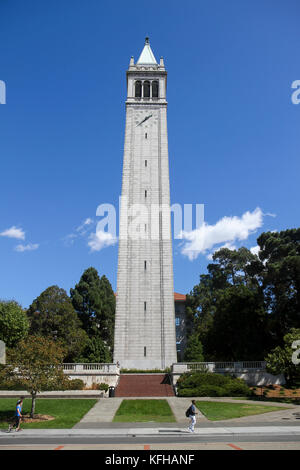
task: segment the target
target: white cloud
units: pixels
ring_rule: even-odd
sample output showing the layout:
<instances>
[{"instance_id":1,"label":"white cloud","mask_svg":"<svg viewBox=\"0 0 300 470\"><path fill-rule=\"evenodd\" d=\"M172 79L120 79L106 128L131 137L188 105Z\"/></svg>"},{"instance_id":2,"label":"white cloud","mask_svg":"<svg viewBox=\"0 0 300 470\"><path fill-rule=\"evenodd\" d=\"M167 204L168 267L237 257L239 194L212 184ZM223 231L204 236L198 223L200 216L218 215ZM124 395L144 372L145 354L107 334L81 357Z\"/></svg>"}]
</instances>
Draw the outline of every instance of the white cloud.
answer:
<instances>
[{"instance_id":1,"label":"white cloud","mask_svg":"<svg viewBox=\"0 0 300 470\"><path fill-rule=\"evenodd\" d=\"M64 241L67 246L73 245L76 238L81 237L83 237L88 233L90 225L94 224L94 220L90 218L86 218L82 224L76 228L75 229L74 233L69 234L63 238Z\"/></svg>"},{"instance_id":2,"label":"white cloud","mask_svg":"<svg viewBox=\"0 0 300 470\"><path fill-rule=\"evenodd\" d=\"M0 236L6 237L19 239L24 240L25 238L25 232L21 229L14 226L12 226L12 227L0 233Z\"/></svg>"},{"instance_id":3,"label":"white cloud","mask_svg":"<svg viewBox=\"0 0 300 470\"><path fill-rule=\"evenodd\" d=\"M260 248L257 244L256 246L250 248L250 252L253 254L258 256L259 250L260 252Z\"/></svg>"},{"instance_id":4,"label":"white cloud","mask_svg":"<svg viewBox=\"0 0 300 470\"><path fill-rule=\"evenodd\" d=\"M192 260L196 259L201 254L205 254L214 248L214 251L220 248L216 245L221 245L230 249L235 249L234 242L238 241L245 240L259 228L263 225L263 220L264 214L260 208L256 208L253 212L247 211L240 217L234 216L228 217L224 217L218 221L215 225L209 225L205 223L197 229L187 232L181 232L182 238L185 241L182 246L181 251L182 254Z\"/></svg>"},{"instance_id":5,"label":"white cloud","mask_svg":"<svg viewBox=\"0 0 300 470\"><path fill-rule=\"evenodd\" d=\"M84 222L78 227L76 228L76 232L80 232L80 234L84 235L86 232L85 228L93 223L93 220L90 218L86 218Z\"/></svg>"},{"instance_id":6,"label":"white cloud","mask_svg":"<svg viewBox=\"0 0 300 470\"><path fill-rule=\"evenodd\" d=\"M20 252L28 251L32 251L38 249L39 245L40 244L34 244L30 243L26 245L20 244L15 247L15 251Z\"/></svg>"},{"instance_id":7,"label":"white cloud","mask_svg":"<svg viewBox=\"0 0 300 470\"><path fill-rule=\"evenodd\" d=\"M105 232L99 229L96 233L92 233L89 237L88 245L93 253L93 251L99 251L106 247L111 246L117 243L118 239L114 237L109 232Z\"/></svg>"}]
</instances>

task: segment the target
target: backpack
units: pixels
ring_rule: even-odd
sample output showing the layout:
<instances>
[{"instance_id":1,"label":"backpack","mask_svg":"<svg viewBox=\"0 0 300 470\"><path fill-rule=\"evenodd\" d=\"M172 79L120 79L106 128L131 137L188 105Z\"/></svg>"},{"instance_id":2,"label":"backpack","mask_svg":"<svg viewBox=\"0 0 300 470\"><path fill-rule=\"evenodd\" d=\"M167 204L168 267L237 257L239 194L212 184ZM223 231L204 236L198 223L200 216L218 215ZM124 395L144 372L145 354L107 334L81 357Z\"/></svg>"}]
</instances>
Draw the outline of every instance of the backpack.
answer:
<instances>
[{"instance_id":1,"label":"backpack","mask_svg":"<svg viewBox=\"0 0 300 470\"><path fill-rule=\"evenodd\" d=\"M186 417L190 417L191 413L191 408L192 404L186 411L185 413Z\"/></svg>"}]
</instances>

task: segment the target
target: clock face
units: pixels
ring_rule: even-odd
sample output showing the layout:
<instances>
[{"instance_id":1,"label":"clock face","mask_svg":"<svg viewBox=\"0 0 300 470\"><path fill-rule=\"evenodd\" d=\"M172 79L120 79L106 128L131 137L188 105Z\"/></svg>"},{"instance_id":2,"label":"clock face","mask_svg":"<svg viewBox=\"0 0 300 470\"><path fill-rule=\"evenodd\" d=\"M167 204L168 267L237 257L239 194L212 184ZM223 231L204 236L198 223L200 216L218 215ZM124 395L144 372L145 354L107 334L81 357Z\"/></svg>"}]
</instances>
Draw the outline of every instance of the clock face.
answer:
<instances>
[{"instance_id":1,"label":"clock face","mask_svg":"<svg viewBox=\"0 0 300 470\"><path fill-rule=\"evenodd\" d=\"M157 114L151 110L147 112L143 111L138 111L135 115L135 126L137 127L141 127L144 129L151 127L156 124L157 124L158 118Z\"/></svg>"}]
</instances>

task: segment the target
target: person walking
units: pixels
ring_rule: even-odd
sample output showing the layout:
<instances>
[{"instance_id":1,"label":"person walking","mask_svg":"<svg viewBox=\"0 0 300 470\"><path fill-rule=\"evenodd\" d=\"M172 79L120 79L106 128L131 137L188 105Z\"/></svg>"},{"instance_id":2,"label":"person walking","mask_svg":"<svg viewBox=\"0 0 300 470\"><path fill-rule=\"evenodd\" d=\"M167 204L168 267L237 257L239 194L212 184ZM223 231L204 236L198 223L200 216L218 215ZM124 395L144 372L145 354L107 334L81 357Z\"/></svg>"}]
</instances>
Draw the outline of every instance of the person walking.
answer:
<instances>
[{"instance_id":1,"label":"person walking","mask_svg":"<svg viewBox=\"0 0 300 470\"><path fill-rule=\"evenodd\" d=\"M20 431L20 426L22 415L22 411L23 399L21 399L17 401L15 415L15 422L13 425L9 425L8 433L9 432L15 427L16 428L16 432Z\"/></svg>"},{"instance_id":2,"label":"person walking","mask_svg":"<svg viewBox=\"0 0 300 470\"><path fill-rule=\"evenodd\" d=\"M189 413L190 423L188 428L189 432L195 433L194 432L194 430L196 422L196 414L198 414L196 411L196 404L195 400L192 400L192 403L189 409Z\"/></svg>"}]
</instances>

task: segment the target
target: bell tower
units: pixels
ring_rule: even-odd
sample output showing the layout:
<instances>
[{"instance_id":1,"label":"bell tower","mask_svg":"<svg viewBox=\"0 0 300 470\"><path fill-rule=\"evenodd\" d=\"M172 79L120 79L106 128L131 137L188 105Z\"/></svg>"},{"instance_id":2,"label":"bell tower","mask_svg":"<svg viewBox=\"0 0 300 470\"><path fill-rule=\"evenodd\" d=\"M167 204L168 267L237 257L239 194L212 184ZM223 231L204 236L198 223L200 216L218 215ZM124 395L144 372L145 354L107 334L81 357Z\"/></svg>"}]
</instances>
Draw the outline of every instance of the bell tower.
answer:
<instances>
[{"instance_id":1,"label":"bell tower","mask_svg":"<svg viewBox=\"0 0 300 470\"><path fill-rule=\"evenodd\" d=\"M137 62L132 57L127 72L127 91L125 136L121 203L120 212L118 270L114 352L114 362L119 361L122 368L152 369L164 369L177 361L176 349L171 226L167 124L167 103L166 99L167 77L163 59L157 62L150 46L149 38L146 38L144 47Z\"/></svg>"}]
</instances>

